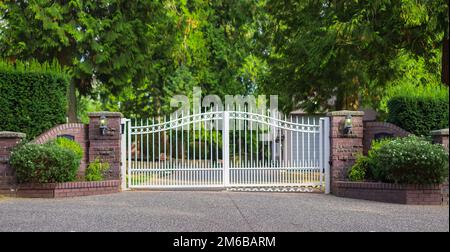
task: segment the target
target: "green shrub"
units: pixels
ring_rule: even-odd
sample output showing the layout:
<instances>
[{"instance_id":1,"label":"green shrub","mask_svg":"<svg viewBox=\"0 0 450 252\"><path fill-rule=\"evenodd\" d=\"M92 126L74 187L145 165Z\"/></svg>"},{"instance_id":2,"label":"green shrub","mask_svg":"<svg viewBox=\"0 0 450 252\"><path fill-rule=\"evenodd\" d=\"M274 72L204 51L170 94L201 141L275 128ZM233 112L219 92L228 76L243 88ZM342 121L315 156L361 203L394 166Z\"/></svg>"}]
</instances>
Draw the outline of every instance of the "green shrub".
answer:
<instances>
[{"instance_id":1,"label":"green shrub","mask_svg":"<svg viewBox=\"0 0 450 252\"><path fill-rule=\"evenodd\" d=\"M357 158L355 163L348 172L348 179L351 181L361 181L365 180L367 176L367 172L369 171L369 158L365 156L361 155L360 154Z\"/></svg>"},{"instance_id":2,"label":"green shrub","mask_svg":"<svg viewBox=\"0 0 450 252\"><path fill-rule=\"evenodd\" d=\"M51 64L40 64L36 62L30 62L26 63L18 61L13 65L0 60L0 114L2 118L0 121L0 131L13 131L26 133L28 139L32 139L38 135L58 124L65 123L66 119L67 101L66 95L70 79L68 75L55 63Z\"/></svg>"},{"instance_id":3,"label":"green shrub","mask_svg":"<svg viewBox=\"0 0 450 252\"><path fill-rule=\"evenodd\" d=\"M430 131L438 129L449 128L449 103L448 96L424 97L397 96L392 98L388 102L388 114L387 121L396 125L414 134L421 136L429 135Z\"/></svg>"},{"instance_id":4,"label":"green shrub","mask_svg":"<svg viewBox=\"0 0 450 252\"><path fill-rule=\"evenodd\" d=\"M436 145L416 136L410 136L402 138L398 138L388 142L383 145L378 149L372 151L372 169L374 177L379 181L388 182L412 184L431 184L442 183L448 175L448 152L440 145Z\"/></svg>"},{"instance_id":5,"label":"green shrub","mask_svg":"<svg viewBox=\"0 0 450 252\"><path fill-rule=\"evenodd\" d=\"M19 183L42 183L65 182L73 181L75 180L80 163L74 152L52 143L42 145L30 144L23 145L14 150L11 155L10 162L16 172L16 176Z\"/></svg>"},{"instance_id":6,"label":"green shrub","mask_svg":"<svg viewBox=\"0 0 450 252\"><path fill-rule=\"evenodd\" d=\"M105 162L99 162L101 161L97 158L92 162L90 163L85 172L85 179L88 181L99 181L103 180L103 175L110 167L109 163Z\"/></svg>"},{"instance_id":7,"label":"green shrub","mask_svg":"<svg viewBox=\"0 0 450 252\"><path fill-rule=\"evenodd\" d=\"M388 143L393 140L390 138L382 138L384 139L373 140L371 144L371 148L368 152L368 156L359 155L356 160L355 164L349 169L347 176L350 181L374 180L373 169L377 160L376 157L376 151L384 145Z\"/></svg>"},{"instance_id":8,"label":"green shrub","mask_svg":"<svg viewBox=\"0 0 450 252\"><path fill-rule=\"evenodd\" d=\"M368 169L366 178L373 180L375 179L375 175L373 174L377 171L374 171L374 167L376 167L378 159L377 156L377 151L385 145L394 140L396 138L383 138L381 139L377 139L372 141L371 143L371 147L367 154L368 160L367 159L368 165Z\"/></svg>"},{"instance_id":9,"label":"green shrub","mask_svg":"<svg viewBox=\"0 0 450 252\"><path fill-rule=\"evenodd\" d=\"M55 144L63 148L68 149L74 152L77 158L80 160L83 158L83 150L79 143L75 141L66 138L60 137L62 138L56 138L58 139L54 140Z\"/></svg>"}]
</instances>

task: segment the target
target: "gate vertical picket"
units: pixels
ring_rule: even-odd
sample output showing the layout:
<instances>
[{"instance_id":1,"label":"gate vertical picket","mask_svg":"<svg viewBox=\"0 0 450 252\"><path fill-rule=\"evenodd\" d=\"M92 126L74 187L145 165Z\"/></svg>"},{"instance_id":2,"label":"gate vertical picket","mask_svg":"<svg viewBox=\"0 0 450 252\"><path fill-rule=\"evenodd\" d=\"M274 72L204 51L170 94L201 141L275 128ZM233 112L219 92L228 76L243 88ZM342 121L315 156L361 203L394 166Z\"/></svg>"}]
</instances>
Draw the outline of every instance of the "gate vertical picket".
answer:
<instances>
[{"instance_id":1,"label":"gate vertical picket","mask_svg":"<svg viewBox=\"0 0 450 252\"><path fill-rule=\"evenodd\" d=\"M222 125L223 125L222 130L222 139L223 147L222 151L223 155L223 182L224 186L229 186L230 184L230 176L229 149L229 112L224 110L223 114Z\"/></svg>"}]
</instances>

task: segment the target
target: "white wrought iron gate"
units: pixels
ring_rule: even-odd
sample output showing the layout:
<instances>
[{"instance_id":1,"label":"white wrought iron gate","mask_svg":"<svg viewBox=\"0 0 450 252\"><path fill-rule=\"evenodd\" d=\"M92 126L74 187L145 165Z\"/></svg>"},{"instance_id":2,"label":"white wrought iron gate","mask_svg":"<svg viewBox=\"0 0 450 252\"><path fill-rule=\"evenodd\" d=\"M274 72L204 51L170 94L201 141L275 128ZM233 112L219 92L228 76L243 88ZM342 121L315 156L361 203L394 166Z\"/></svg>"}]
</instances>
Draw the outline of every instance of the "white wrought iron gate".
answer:
<instances>
[{"instance_id":1,"label":"white wrought iron gate","mask_svg":"<svg viewBox=\"0 0 450 252\"><path fill-rule=\"evenodd\" d=\"M313 117L279 119L275 114L243 111L211 111L192 115L176 114L170 119L123 119L124 133L122 140L123 183L130 189L201 188L253 188L257 189L272 188L286 188L293 190L300 188L318 188L328 193L329 189L329 119Z\"/></svg>"}]
</instances>

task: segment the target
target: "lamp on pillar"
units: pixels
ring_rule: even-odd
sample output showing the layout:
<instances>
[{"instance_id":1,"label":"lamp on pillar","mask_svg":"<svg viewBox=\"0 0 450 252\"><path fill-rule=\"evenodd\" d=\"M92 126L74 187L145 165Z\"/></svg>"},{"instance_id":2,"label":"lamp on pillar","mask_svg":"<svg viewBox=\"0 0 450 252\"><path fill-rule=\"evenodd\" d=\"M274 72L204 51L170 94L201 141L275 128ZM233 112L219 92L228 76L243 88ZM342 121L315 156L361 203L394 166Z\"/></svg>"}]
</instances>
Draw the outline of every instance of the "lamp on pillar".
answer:
<instances>
[{"instance_id":1,"label":"lamp on pillar","mask_svg":"<svg viewBox=\"0 0 450 252\"><path fill-rule=\"evenodd\" d=\"M100 118L100 127L99 125L101 135L105 135L108 128L107 124L108 124L106 116L102 115Z\"/></svg>"},{"instance_id":2,"label":"lamp on pillar","mask_svg":"<svg viewBox=\"0 0 450 252\"><path fill-rule=\"evenodd\" d=\"M348 135L352 133L352 117L350 114L346 116L344 122L343 133L344 135Z\"/></svg>"}]
</instances>

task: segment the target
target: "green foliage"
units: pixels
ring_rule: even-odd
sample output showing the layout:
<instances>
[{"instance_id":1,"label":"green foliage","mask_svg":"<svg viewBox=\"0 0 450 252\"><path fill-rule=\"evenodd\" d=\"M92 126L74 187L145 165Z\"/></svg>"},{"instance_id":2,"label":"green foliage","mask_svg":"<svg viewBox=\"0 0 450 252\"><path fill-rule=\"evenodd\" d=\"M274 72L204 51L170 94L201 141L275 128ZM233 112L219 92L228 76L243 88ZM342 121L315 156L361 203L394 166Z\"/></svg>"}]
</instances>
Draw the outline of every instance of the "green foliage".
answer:
<instances>
[{"instance_id":1,"label":"green foliage","mask_svg":"<svg viewBox=\"0 0 450 252\"><path fill-rule=\"evenodd\" d=\"M3 117L0 121L0 131L13 131L26 133L29 140L58 124L66 122L66 111L67 101L66 96L69 79L67 74L61 69L56 62L40 64L34 61L28 62L17 61L13 64L0 60L0 113Z\"/></svg>"},{"instance_id":2,"label":"green foliage","mask_svg":"<svg viewBox=\"0 0 450 252\"><path fill-rule=\"evenodd\" d=\"M42 0L34 1L10 0L0 6L1 19L6 25L0 27L0 56L6 58L27 60L32 58L42 61L56 59L60 64L69 68L73 78L72 82L82 95L91 93L94 86L105 86L109 93L116 95L125 87L129 87L131 82L138 87L146 78L155 76L154 83L160 83L160 75L156 75L157 71L165 67L158 62L161 58L166 59L171 52L166 45L170 43L177 27L173 21L167 19L166 10L163 2L150 0L128 1L106 0L99 3L85 0L55 1ZM73 99L70 99L70 112L74 110L75 105ZM75 96L75 89L69 89L70 98Z\"/></svg>"},{"instance_id":3,"label":"green foliage","mask_svg":"<svg viewBox=\"0 0 450 252\"><path fill-rule=\"evenodd\" d=\"M417 135L429 135L430 131L438 129L448 128L449 124L449 105L448 94L443 96L421 96L416 97L414 96L400 96L391 98L388 103L388 116L387 121L392 123L408 131Z\"/></svg>"},{"instance_id":4,"label":"green foliage","mask_svg":"<svg viewBox=\"0 0 450 252\"><path fill-rule=\"evenodd\" d=\"M88 125L89 121L88 113L93 112L103 111L104 110L102 104L102 103L87 96L79 96L78 98L77 111L77 118L83 123Z\"/></svg>"},{"instance_id":5,"label":"green foliage","mask_svg":"<svg viewBox=\"0 0 450 252\"><path fill-rule=\"evenodd\" d=\"M73 151L61 147L53 143L41 145L30 144L23 145L14 150L11 155L10 162L16 172L16 176L19 183L45 183L64 182L75 181L80 162Z\"/></svg>"},{"instance_id":6,"label":"green foliage","mask_svg":"<svg viewBox=\"0 0 450 252\"><path fill-rule=\"evenodd\" d=\"M300 106L312 111L339 108L357 109L360 101L375 108L386 106L385 88L407 83L416 86L439 80L441 40L448 34L448 0L427 1L405 0L399 1L381 0L377 1L279 0L154 1L150 0L123 1L107 0L98 2L82 0L60 1L39 0L35 1L10 0L0 3L0 57L27 60L33 58L41 62L55 59L62 65L68 67L80 95L94 97L102 103L102 109L119 110L129 117L150 117L172 112L169 99L176 94L192 95L192 88L199 85L205 93L213 93L222 97L227 94L278 94L281 106L286 112ZM91 105L84 103L78 111L83 121L85 112ZM74 102L75 91L72 87L69 91L71 109ZM330 99L337 99L336 106L327 105ZM79 98L80 103L86 102Z\"/></svg>"},{"instance_id":7,"label":"green foliage","mask_svg":"<svg viewBox=\"0 0 450 252\"><path fill-rule=\"evenodd\" d=\"M36 60L24 61L15 60L14 63L3 60L0 60L0 69L3 71L14 72L24 74L34 73L43 74L48 74L58 76L62 78L68 78L67 72L64 68L59 65L57 61L55 61L40 63Z\"/></svg>"},{"instance_id":8,"label":"green foliage","mask_svg":"<svg viewBox=\"0 0 450 252\"><path fill-rule=\"evenodd\" d=\"M348 172L348 179L351 181L362 181L366 178L366 174L369 170L369 158L365 156L361 155L359 156L358 156L355 163Z\"/></svg>"},{"instance_id":9,"label":"green foliage","mask_svg":"<svg viewBox=\"0 0 450 252\"><path fill-rule=\"evenodd\" d=\"M385 145L389 143L393 140L395 139L391 138L382 138L384 139L373 140L371 143L371 147L367 155L368 161L367 159L368 167L366 179L372 180L375 179L375 166L376 168L378 158L377 157L377 151Z\"/></svg>"},{"instance_id":10,"label":"green foliage","mask_svg":"<svg viewBox=\"0 0 450 252\"><path fill-rule=\"evenodd\" d=\"M11 0L0 6L0 16L8 25L0 26L0 56L21 59L35 58L41 61L56 58L61 65L69 67L73 76L73 81L81 95L91 94L98 91L105 109L120 110L127 116L149 117L171 112L170 97L176 94L192 95L192 86L201 86L204 91L214 93L222 96L226 94L246 94L254 90L264 71L264 62L255 46L254 36L258 33L258 24L255 19L262 6L257 0L207 1L156 1L148 0L128 1L106 0L99 3L84 0L60 1L50 1L46 0L32 1Z\"/></svg>"},{"instance_id":11,"label":"green foliage","mask_svg":"<svg viewBox=\"0 0 450 252\"><path fill-rule=\"evenodd\" d=\"M382 146L377 150L375 150L374 156L376 160L373 172L376 179L384 182L388 182L412 184L436 184L441 183L448 177L448 152L440 145L436 145L416 136L410 136L403 138L399 138L391 141Z\"/></svg>"},{"instance_id":12,"label":"green foliage","mask_svg":"<svg viewBox=\"0 0 450 252\"><path fill-rule=\"evenodd\" d=\"M376 157L377 152L380 148L388 143L394 139L388 138L382 138L384 139L374 140L371 143L371 148L368 152L367 156L362 155L358 155L355 164L350 168L348 172L347 177L350 181L354 181L373 180L374 178L373 172L377 162L377 155Z\"/></svg>"},{"instance_id":13,"label":"green foliage","mask_svg":"<svg viewBox=\"0 0 450 252\"><path fill-rule=\"evenodd\" d=\"M107 171L108 171L110 167L109 163L100 161L99 158L97 158L92 162L90 163L85 172L85 179L88 181L99 181L103 180L103 174Z\"/></svg>"},{"instance_id":14,"label":"green foliage","mask_svg":"<svg viewBox=\"0 0 450 252\"><path fill-rule=\"evenodd\" d=\"M371 143L371 148L368 152L368 157L372 158L375 157L376 151L383 147L385 145L393 140L392 138L383 138L381 139L373 140Z\"/></svg>"},{"instance_id":15,"label":"green foliage","mask_svg":"<svg viewBox=\"0 0 450 252\"><path fill-rule=\"evenodd\" d=\"M402 53L410 53L416 57L422 57L429 73L439 79L440 66L436 60L442 46L442 39L448 32L448 1L443 0L433 1L416 1L412 0L398 1L383 0L377 1L318 1L314 0L296 1L284 1L270 0L267 4L269 18L262 30L265 31L264 38L273 47L266 47L268 62L271 68L269 77L263 82L262 89L267 92L280 95L280 104L285 112L299 106L314 111L325 109L358 109L360 98L364 101L375 99L374 103L379 102L386 86L396 79L401 78L398 67L392 64ZM334 106L329 105L329 99L337 100Z\"/></svg>"},{"instance_id":16,"label":"green foliage","mask_svg":"<svg viewBox=\"0 0 450 252\"><path fill-rule=\"evenodd\" d=\"M392 68L395 69L396 77L386 85L384 92L380 92L380 96L371 97L371 102L367 98L365 102L375 108L384 116L388 112L387 103L391 98L398 96L415 97L428 97L433 98L446 97L448 100L448 87L441 83L440 76L438 73L438 68L429 69L427 63L424 58L413 54L402 51L391 63ZM438 60L432 64L437 65L441 59L440 52L436 52L434 57L432 59Z\"/></svg>"},{"instance_id":17,"label":"green foliage","mask_svg":"<svg viewBox=\"0 0 450 252\"><path fill-rule=\"evenodd\" d=\"M54 140L55 144L65 149L67 149L73 151L78 159L81 161L81 160L83 157L83 152L82 148L78 142L65 138L56 138L58 139Z\"/></svg>"}]
</instances>

